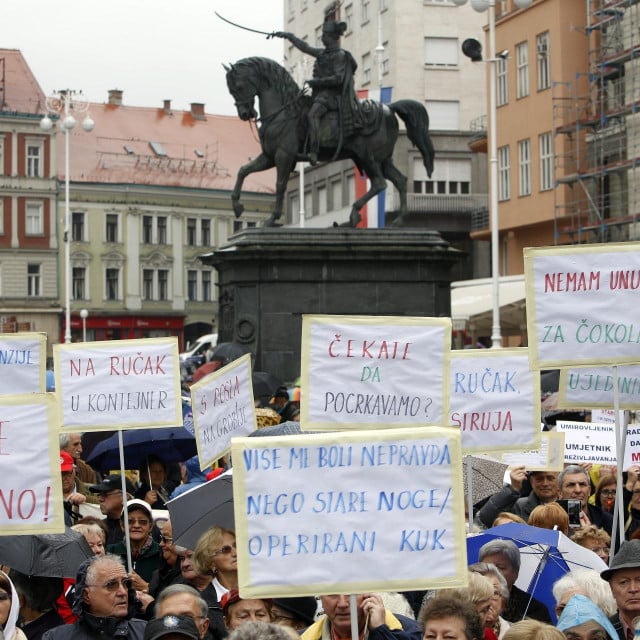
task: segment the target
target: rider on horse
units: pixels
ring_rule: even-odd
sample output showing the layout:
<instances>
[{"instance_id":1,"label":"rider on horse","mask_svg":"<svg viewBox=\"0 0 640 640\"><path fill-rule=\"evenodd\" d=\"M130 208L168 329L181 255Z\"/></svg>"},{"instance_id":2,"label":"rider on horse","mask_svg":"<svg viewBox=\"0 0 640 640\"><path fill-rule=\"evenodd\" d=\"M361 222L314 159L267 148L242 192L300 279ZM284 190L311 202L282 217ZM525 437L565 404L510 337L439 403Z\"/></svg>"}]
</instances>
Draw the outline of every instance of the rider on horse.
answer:
<instances>
[{"instance_id":1,"label":"rider on horse","mask_svg":"<svg viewBox=\"0 0 640 640\"><path fill-rule=\"evenodd\" d=\"M333 133L334 144L339 150L344 139L353 134L354 130L362 126L358 100L354 88L354 75L357 68L357 64L351 53L339 47L340 36L346 31L347 23L325 18L322 33L323 48L312 47L303 40L288 32L275 32L272 36L285 38L301 51L316 58L313 69L313 78L307 82L312 89L312 104L308 113L309 135L309 161L313 166L317 163L320 146L320 121L329 111L338 112L339 129Z\"/></svg>"}]
</instances>

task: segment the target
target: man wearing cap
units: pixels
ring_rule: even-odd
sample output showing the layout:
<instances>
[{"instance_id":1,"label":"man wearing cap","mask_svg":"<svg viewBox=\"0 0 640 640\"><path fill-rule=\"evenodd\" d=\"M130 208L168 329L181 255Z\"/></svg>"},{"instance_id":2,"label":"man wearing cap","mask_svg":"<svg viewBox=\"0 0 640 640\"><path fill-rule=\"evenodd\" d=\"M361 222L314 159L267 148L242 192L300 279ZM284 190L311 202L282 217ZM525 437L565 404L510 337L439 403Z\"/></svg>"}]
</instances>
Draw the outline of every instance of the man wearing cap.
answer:
<instances>
[{"instance_id":1,"label":"man wearing cap","mask_svg":"<svg viewBox=\"0 0 640 640\"><path fill-rule=\"evenodd\" d=\"M492 496L478 512L477 519L486 527L491 527L498 514L504 511L514 513L527 521L532 510L537 506L555 501L559 496L558 473L544 470L527 472L525 466L516 466L510 470L510 484ZM527 495L523 495L523 491L528 480L531 490Z\"/></svg>"},{"instance_id":2,"label":"man wearing cap","mask_svg":"<svg viewBox=\"0 0 640 640\"><path fill-rule=\"evenodd\" d=\"M147 592L153 572L159 568L162 556L160 546L153 538L151 534L154 525L153 512L146 501L139 499L132 499L127 501L126 508L122 510L120 519L123 532L125 531L125 522L123 518L127 517L132 565L132 577L135 590ZM119 555L125 562L127 555L126 544L123 540L114 544L107 546L107 552Z\"/></svg>"},{"instance_id":3,"label":"man wearing cap","mask_svg":"<svg viewBox=\"0 0 640 640\"><path fill-rule=\"evenodd\" d=\"M155 602L155 617L159 619L169 615L187 616L194 621L198 631L198 639L202 640L206 638L220 640L225 634L210 634L207 602L203 600L195 589L185 584L175 584L167 587L162 591Z\"/></svg>"},{"instance_id":4,"label":"man wearing cap","mask_svg":"<svg viewBox=\"0 0 640 640\"><path fill-rule=\"evenodd\" d=\"M200 636L194 620L187 615L180 616L169 614L148 622L144 634L144 640L199 640Z\"/></svg>"},{"instance_id":5,"label":"man wearing cap","mask_svg":"<svg viewBox=\"0 0 640 640\"><path fill-rule=\"evenodd\" d=\"M65 525L70 526L74 525L74 517L78 517L79 513L76 507L86 502L96 504L98 503L98 498L90 493L89 487L87 486L77 478L76 469L73 457L65 451L61 450L60 454L61 476L64 505L64 511Z\"/></svg>"},{"instance_id":6,"label":"man wearing cap","mask_svg":"<svg viewBox=\"0 0 640 640\"><path fill-rule=\"evenodd\" d=\"M98 497L101 513L105 515L105 523L108 528L108 533L105 544L107 546L122 541L124 537L124 533L121 524L121 517L124 504L122 490L122 477L118 474L106 476L99 484L90 486L90 491ZM135 490L132 483L125 477L125 483L127 499L132 498Z\"/></svg>"},{"instance_id":7,"label":"man wearing cap","mask_svg":"<svg viewBox=\"0 0 640 640\"><path fill-rule=\"evenodd\" d=\"M273 622L282 626L290 627L297 631L301 631L315 622L317 607L317 601L315 597L311 596L304 596L302 597L293 597L277 598L273 600L271 610Z\"/></svg>"},{"instance_id":8,"label":"man wearing cap","mask_svg":"<svg viewBox=\"0 0 640 640\"><path fill-rule=\"evenodd\" d=\"M248 622L264 622L268 623L272 622L272 618L271 609L272 601L268 599L241 599L237 589L232 589L222 597L221 604L226 628L231 631Z\"/></svg>"},{"instance_id":9,"label":"man wearing cap","mask_svg":"<svg viewBox=\"0 0 640 640\"><path fill-rule=\"evenodd\" d=\"M633 640L635 633L634 619L640 615L640 540L635 539L623 543L619 550L612 559L610 567L601 573L601 577L609 583L619 611L609 618L615 629L620 640Z\"/></svg>"},{"instance_id":10,"label":"man wearing cap","mask_svg":"<svg viewBox=\"0 0 640 640\"><path fill-rule=\"evenodd\" d=\"M133 618L136 605L130 578L127 574L119 557L112 555L95 556L81 564L77 574L72 609L79 618L72 624L65 624L46 631L42 640L94 640L98 638L117 638L121 640L142 640L146 621Z\"/></svg>"}]
</instances>

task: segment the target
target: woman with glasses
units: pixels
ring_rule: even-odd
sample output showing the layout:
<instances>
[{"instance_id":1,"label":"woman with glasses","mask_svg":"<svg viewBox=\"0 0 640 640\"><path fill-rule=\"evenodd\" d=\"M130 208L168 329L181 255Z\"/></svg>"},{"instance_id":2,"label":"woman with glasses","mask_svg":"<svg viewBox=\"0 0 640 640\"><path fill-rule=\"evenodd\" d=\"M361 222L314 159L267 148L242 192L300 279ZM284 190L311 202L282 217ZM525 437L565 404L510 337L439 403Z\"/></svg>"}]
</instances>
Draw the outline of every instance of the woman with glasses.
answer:
<instances>
[{"instance_id":1,"label":"woman with glasses","mask_svg":"<svg viewBox=\"0 0 640 640\"><path fill-rule=\"evenodd\" d=\"M216 590L218 601L230 590L238 588L237 560L235 532L218 527L213 527L200 536L195 548L193 559L196 569L201 573L208 573L213 576L212 584Z\"/></svg>"},{"instance_id":2,"label":"woman with glasses","mask_svg":"<svg viewBox=\"0 0 640 640\"><path fill-rule=\"evenodd\" d=\"M14 586L8 575L0 570L0 627L5 640L26 640L26 637L22 630L16 627L20 608L18 596Z\"/></svg>"},{"instance_id":3,"label":"woman with glasses","mask_svg":"<svg viewBox=\"0 0 640 640\"><path fill-rule=\"evenodd\" d=\"M604 530L594 525L589 525L575 531L572 537L573 541L581 546L589 549L595 553L608 565L609 560L611 539L608 533Z\"/></svg>"},{"instance_id":4,"label":"woman with glasses","mask_svg":"<svg viewBox=\"0 0 640 640\"><path fill-rule=\"evenodd\" d=\"M617 480L615 475L607 475L602 476L596 487L594 498L595 505L606 511L612 514L614 506L617 490Z\"/></svg>"},{"instance_id":5,"label":"woman with glasses","mask_svg":"<svg viewBox=\"0 0 640 640\"><path fill-rule=\"evenodd\" d=\"M170 520L166 520L160 527L160 536L159 545L161 552L160 568L153 572L149 585L149 594L155 598L164 588L176 582L181 574L180 559L175 545L173 541L172 525Z\"/></svg>"}]
</instances>

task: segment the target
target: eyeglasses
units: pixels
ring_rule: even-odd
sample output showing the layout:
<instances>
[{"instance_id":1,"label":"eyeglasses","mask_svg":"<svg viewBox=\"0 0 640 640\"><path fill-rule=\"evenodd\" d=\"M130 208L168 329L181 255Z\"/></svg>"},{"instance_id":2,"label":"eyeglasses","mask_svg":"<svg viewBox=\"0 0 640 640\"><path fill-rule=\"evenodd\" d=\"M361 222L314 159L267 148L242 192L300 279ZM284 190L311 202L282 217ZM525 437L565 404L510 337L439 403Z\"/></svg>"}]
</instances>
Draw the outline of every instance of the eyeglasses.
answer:
<instances>
[{"instance_id":1,"label":"eyeglasses","mask_svg":"<svg viewBox=\"0 0 640 640\"><path fill-rule=\"evenodd\" d=\"M159 538L160 542L168 544L172 544L173 542L173 538L171 537L167 537L161 534L160 534Z\"/></svg>"},{"instance_id":2,"label":"eyeglasses","mask_svg":"<svg viewBox=\"0 0 640 640\"><path fill-rule=\"evenodd\" d=\"M225 545L214 551L213 555L215 556L221 554L222 554L226 555L231 553L236 550L236 545L235 543L231 545Z\"/></svg>"},{"instance_id":3,"label":"eyeglasses","mask_svg":"<svg viewBox=\"0 0 640 640\"><path fill-rule=\"evenodd\" d=\"M128 519L128 523L130 526L133 525L138 524L144 526L148 526L149 524L149 520L147 519Z\"/></svg>"},{"instance_id":4,"label":"eyeglasses","mask_svg":"<svg viewBox=\"0 0 640 640\"><path fill-rule=\"evenodd\" d=\"M599 555L601 554L605 555L609 555L610 551L610 547L595 547L590 549L595 553Z\"/></svg>"},{"instance_id":5,"label":"eyeglasses","mask_svg":"<svg viewBox=\"0 0 640 640\"><path fill-rule=\"evenodd\" d=\"M632 492L633 495L640 495L640 489L634 489Z\"/></svg>"},{"instance_id":6,"label":"eyeglasses","mask_svg":"<svg viewBox=\"0 0 640 640\"><path fill-rule=\"evenodd\" d=\"M12 599L9 593L0 591L0 601L4 601Z\"/></svg>"},{"instance_id":7,"label":"eyeglasses","mask_svg":"<svg viewBox=\"0 0 640 640\"><path fill-rule=\"evenodd\" d=\"M614 489L604 489L601 491L601 495L612 496L612 495L616 495L616 490Z\"/></svg>"},{"instance_id":8,"label":"eyeglasses","mask_svg":"<svg viewBox=\"0 0 640 640\"><path fill-rule=\"evenodd\" d=\"M98 498L99 500L103 500L110 496L117 494L121 494L121 490L116 490L114 491L102 492L98 494Z\"/></svg>"},{"instance_id":9,"label":"eyeglasses","mask_svg":"<svg viewBox=\"0 0 640 640\"><path fill-rule=\"evenodd\" d=\"M132 589L132 579L128 577L123 578L119 579L114 578L100 585L94 584L86 584L85 587L100 587L110 592L115 592L121 587L127 590Z\"/></svg>"}]
</instances>

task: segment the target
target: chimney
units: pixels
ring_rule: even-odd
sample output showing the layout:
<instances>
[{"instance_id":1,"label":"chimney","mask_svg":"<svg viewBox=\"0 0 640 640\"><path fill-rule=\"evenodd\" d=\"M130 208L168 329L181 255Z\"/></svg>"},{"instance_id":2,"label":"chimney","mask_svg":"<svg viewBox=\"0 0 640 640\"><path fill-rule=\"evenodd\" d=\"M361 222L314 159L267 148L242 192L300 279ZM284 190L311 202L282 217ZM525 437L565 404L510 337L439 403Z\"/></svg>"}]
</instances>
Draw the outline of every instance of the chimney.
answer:
<instances>
[{"instance_id":1,"label":"chimney","mask_svg":"<svg viewBox=\"0 0 640 640\"><path fill-rule=\"evenodd\" d=\"M108 91L108 104L117 106L121 106L122 104L123 90L113 89Z\"/></svg>"},{"instance_id":2,"label":"chimney","mask_svg":"<svg viewBox=\"0 0 640 640\"><path fill-rule=\"evenodd\" d=\"M200 103L193 102L191 105L191 114L194 119L201 120L205 120L205 107L204 103Z\"/></svg>"},{"instance_id":3,"label":"chimney","mask_svg":"<svg viewBox=\"0 0 640 640\"><path fill-rule=\"evenodd\" d=\"M171 105L171 100L166 98L163 102L163 110L166 115L170 115L172 114Z\"/></svg>"}]
</instances>

